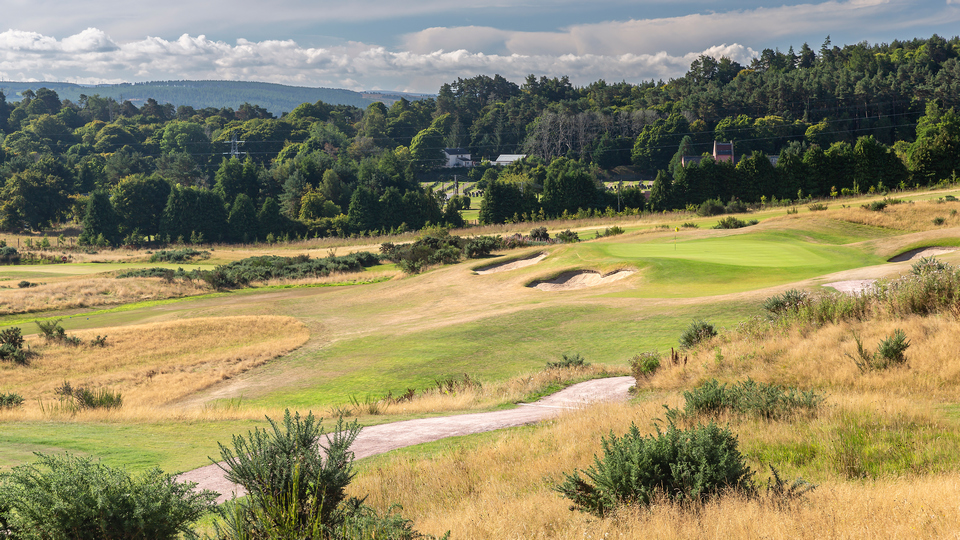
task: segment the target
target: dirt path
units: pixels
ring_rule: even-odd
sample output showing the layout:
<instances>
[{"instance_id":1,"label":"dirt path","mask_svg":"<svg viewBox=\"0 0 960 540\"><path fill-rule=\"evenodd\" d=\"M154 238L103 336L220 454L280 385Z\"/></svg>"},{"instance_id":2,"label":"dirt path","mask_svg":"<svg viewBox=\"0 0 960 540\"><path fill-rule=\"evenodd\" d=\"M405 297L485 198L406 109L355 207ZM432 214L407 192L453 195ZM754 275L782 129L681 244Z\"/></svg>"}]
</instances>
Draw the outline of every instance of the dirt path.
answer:
<instances>
[{"instance_id":1,"label":"dirt path","mask_svg":"<svg viewBox=\"0 0 960 540\"><path fill-rule=\"evenodd\" d=\"M521 426L557 416L566 410L573 410L594 402L623 400L627 398L629 388L634 385L634 377L616 377L588 381L574 385L531 404L522 404L517 409L404 421L362 428L352 448L357 459L376 455L400 448L438 440L449 437L485 432L504 428ZM239 496L244 494L243 488L226 480L221 469L214 464L180 474L178 478L181 482L197 482L197 489L208 489L221 493L218 502L227 501L234 492Z\"/></svg>"}]
</instances>

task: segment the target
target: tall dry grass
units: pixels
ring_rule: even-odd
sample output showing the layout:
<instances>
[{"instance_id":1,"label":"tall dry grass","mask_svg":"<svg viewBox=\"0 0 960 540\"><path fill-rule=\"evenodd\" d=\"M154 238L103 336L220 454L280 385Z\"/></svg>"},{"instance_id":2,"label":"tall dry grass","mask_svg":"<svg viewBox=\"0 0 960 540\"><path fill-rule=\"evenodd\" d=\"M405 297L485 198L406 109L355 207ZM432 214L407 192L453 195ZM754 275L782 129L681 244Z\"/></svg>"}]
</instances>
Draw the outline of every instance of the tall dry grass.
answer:
<instances>
[{"instance_id":1,"label":"tall dry grass","mask_svg":"<svg viewBox=\"0 0 960 540\"><path fill-rule=\"evenodd\" d=\"M74 386L110 389L122 393L124 405L120 410L91 412L85 416L102 415L105 419L124 418L163 417L180 414L179 407L169 407L183 398L263 364L300 346L310 337L305 325L291 317L271 316L243 316L197 319L71 332L85 343L79 346L46 343L38 337L27 340L31 350L37 353L28 366L0 363L0 390L18 392L27 400L22 408L3 412L6 418L43 418L45 413L57 410L55 389L68 379ZM106 347L90 346L89 341L97 335L107 335ZM230 412L228 407L209 411L218 414Z\"/></svg>"},{"instance_id":2,"label":"tall dry grass","mask_svg":"<svg viewBox=\"0 0 960 540\"><path fill-rule=\"evenodd\" d=\"M461 539L614 538L949 538L960 533L960 507L956 503L960 490L956 460L946 473L891 475L865 480L845 481L839 473L811 479L820 486L799 503L783 507L761 499L727 496L699 507L683 507L662 501L648 509L626 508L613 517L600 519L570 510L570 503L553 490L565 472L590 466L594 455L601 452L600 439L612 431L620 436L632 422L647 430L662 415L664 403L677 408L679 400L674 396L658 396L639 405L604 404L564 415L535 429L521 429L492 434L473 444L463 444L425 456L402 452L361 462L361 472L350 487L351 494L369 494L368 502L383 509L394 503L402 504L404 516L413 519L418 530L437 535L451 529L453 537ZM855 414L863 408L891 421L899 413L877 409L866 395L832 402L836 413L827 412L817 429L837 431L844 414ZM797 424L765 423L761 426L734 422L732 431L740 433L741 448L748 453L765 439L788 437ZM750 461L761 484L770 475L760 462Z\"/></svg>"},{"instance_id":3,"label":"tall dry grass","mask_svg":"<svg viewBox=\"0 0 960 540\"><path fill-rule=\"evenodd\" d=\"M183 297L209 292L210 288L201 282L193 282L175 281L170 283L158 278L140 279L83 278L19 289L0 289L0 315L38 312L93 307Z\"/></svg>"},{"instance_id":4,"label":"tall dry grass","mask_svg":"<svg viewBox=\"0 0 960 540\"><path fill-rule=\"evenodd\" d=\"M861 201L852 201L849 207L832 210L830 217L850 222L877 227L907 231L923 231L947 228L960 226L960 202L920 201L889 205L881 211L874 211L865 209L860 206ZM934 224L933 220L938 217L944 218L944 222L939 225Z\"/></svg>"}]
</instances>

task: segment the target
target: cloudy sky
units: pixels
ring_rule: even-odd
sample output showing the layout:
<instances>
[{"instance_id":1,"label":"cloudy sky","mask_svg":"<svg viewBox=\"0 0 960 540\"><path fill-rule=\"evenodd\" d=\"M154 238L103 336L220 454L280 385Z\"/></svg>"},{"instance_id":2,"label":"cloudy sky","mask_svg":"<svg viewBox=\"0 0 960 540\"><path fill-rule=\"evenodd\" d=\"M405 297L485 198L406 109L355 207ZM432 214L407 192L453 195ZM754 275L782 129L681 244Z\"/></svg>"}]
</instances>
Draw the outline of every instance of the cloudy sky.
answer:
<instances>
[{"instance_id":1,"label":"cloudy sky","mask_svg":"<svg viewBox=\"0 0 960 540\"><path fill-rule=\"evenodd\" d=\"M708 1L704 0L416 0L407 3L394 0L204 0L168 0L154 4L121 0L0 0L5 28L0 27L0 79L11 81L60 81L102 83L184 79L248 80L360 90L394 90L435 93L442 83L479 74L500 74L518 83L528 74L568 77L580 86L597 80L637 82L681 76L698 55L727 56L744 63L764 48L798 48L805 41L817 50L829 34L833 43L880 42L939 34L949 39L960 29L960 0L844 0L776 3L753 0Z\"/></svg>"}]
</instances>

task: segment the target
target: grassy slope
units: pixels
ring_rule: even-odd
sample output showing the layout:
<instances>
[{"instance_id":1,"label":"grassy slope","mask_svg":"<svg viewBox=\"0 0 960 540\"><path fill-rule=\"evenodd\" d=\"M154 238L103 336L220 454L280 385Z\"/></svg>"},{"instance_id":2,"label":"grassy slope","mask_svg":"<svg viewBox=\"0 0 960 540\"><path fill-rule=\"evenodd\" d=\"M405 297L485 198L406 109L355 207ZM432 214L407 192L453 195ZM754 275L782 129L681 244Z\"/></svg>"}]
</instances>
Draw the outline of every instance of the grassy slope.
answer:
<instances>
[{"instance_id":1,"label":"grassy slope","mask_svg":"<svg viewBox=\"0 0 960 540\"><path fill-rule=\"evenodd\" d=\"M882 263L875 242L885 240L884 249L896 249L896 238L909 230L832 219L834 211L785 216L783 208L757 213L763 224L738 231L654 230L650 219L623 222L629 234L571 246L550 247L551 256L538 265L510 272L480 276L469 270L476 262L435 269L423 275L358 287L247 291L89 315L80 313L63 324L69 328L86 328L229 315L291 315L306 324L312 335L305 346L282 358L217 387L220 396L243 396L244 405L273 409L287 406L322 411L353 396L379 395L432 385L435 379L468 373L486 380L498 380L538 369L564 352L579 352L595 363L623 364L638 351L669 348L692 318L704 317L722 326L732 326L747 316L770 293L824 274ZM107 450L105 460L135 465L151 462L181 468L203 465L225 433L257 423L253 420L237 420L224 430L218 422L145 421L133 426L120 422L69 422L71 429L54 428L55 424L19 423L8 419L0 431L0 447L13 448L0 455L0 468L23 461L31 449L51 446L90 452L113 439L140 432L144 439L163 432L180 439L184 452L159 443L161 450ZM612 286L548 294L525 287L526 283L573 268L607 271L622 267L636 268L639 273ZM705 228L717 218L697 219Z\"/></svg>"}]
</instances>

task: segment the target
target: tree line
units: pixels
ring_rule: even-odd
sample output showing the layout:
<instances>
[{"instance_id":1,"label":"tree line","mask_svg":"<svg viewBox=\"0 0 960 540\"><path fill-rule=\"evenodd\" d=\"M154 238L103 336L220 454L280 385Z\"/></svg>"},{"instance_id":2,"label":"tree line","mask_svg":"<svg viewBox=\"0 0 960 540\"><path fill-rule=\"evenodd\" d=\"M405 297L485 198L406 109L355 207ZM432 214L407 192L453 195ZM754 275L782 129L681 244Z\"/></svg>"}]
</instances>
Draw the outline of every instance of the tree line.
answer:
<instances>
[{"instance_id":1,"label":"tree line","mask_svg":"<svg viewBox=\"0 0 960 540\"><path fill-rule=\"evenodd\" d=\"M176 107L149 99L140 106L93 94L70 102L48 88L22 92L17 102L0 95L0 229L37 230L72 220L83 223L83 242L106 244L177 241L238 242L297 236L348 235L418 229L427 224L459 226L471 200L423 190L421 180L437 180L446 148L467 148L477 160L491 160L501 153L527 153L530 157L507 168L493 168L487 162L464 173L485 193L479 220L487 223L558 216L584 209L669 209L719 198L754 202L927 184L954 177L960 158L960 128L955 111L960 80L960 39L934 37L881 44L832 45L828 37L817 52L805 43L797 53L766 49L746 67L726 58L699 57L682 78L636 84L596 82L578 89L568 79L528 76L522 84L483 75L442 85L436 98L357 107L305 102L279 118L249 102L236 109ZM716 162L708 156L685 166L683 157L708 154L714 141L733 141L737 163ZM626 177L655 180L649 198L638 188L609 191L600 180Z\"/></svg>"}]
</instances>

